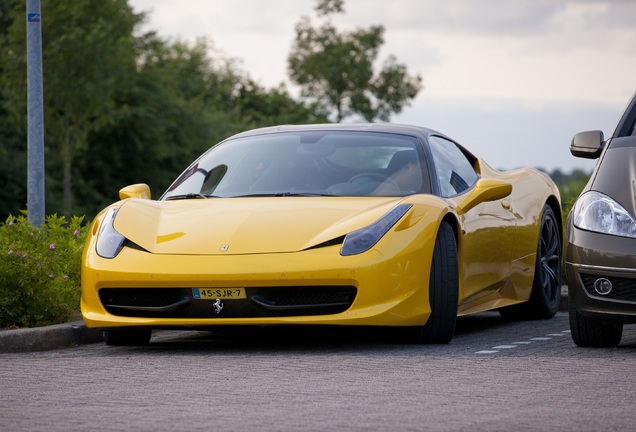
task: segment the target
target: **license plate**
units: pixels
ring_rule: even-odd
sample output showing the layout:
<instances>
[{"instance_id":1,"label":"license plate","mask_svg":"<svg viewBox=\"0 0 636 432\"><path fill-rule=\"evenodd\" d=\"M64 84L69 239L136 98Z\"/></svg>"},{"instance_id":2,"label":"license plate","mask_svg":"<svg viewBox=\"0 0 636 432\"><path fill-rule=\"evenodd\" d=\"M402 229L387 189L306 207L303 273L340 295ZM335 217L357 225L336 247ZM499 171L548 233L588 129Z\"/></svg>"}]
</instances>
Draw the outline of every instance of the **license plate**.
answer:
<instances>
[{"instance_id":1,"label":"license plate","mask_svg":"<svg viewBox=\"0 0 636 432\"><path fill-rule=\"evenodd\" d=\"M246 295L245 288L192 288L194 299L207 300L213 300L220 299L224 300L237 299L245 299Z\"/></svg>"}]
</instances>

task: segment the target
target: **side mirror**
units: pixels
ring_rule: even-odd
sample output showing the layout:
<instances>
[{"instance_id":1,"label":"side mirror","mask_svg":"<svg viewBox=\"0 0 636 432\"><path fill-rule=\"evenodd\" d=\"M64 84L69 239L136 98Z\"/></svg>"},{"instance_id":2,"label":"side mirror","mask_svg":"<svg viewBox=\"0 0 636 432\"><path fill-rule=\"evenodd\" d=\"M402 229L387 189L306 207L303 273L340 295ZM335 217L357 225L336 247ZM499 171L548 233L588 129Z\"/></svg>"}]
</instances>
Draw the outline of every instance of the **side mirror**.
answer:
<instances>
[{"instance_id":1,"label":"side mirror","mask_svg":"<svg viewBox=\"0 0 636 432\"><path fill-rule=\"evenodd\" d=\"M600 155L602 151L604 143L604 136L602 131L598 130L581 132L574 135L570 147L570 151L573 156L582 158L593 159L597 159Z\"/></svg>"},{"instance_id":2,"label":"side mirror","mask_svg":"<svg viewBox=\"0 0 636 432\"><path fill-rule=\"evenodd\" d=\"M119 191L119 195L120 199L133 198L138 198L150 200L151 198L151 193L150 189L148 185L143 183L138 184L130 185L123 188Z\"/></svg>"},{"instance_id":3,"label":"side mirror","mask_svg":"<svg viewBox=\"0 0 636 432\"><path fill-rule=\"evenodd\" d=\"M459 213L465 213L477 205L483 202L498 200L509 196L512 191L512 185L504 181L493 179L480 179L473 190L468 195L456 208Z\"/></svg>"}]
</instances>

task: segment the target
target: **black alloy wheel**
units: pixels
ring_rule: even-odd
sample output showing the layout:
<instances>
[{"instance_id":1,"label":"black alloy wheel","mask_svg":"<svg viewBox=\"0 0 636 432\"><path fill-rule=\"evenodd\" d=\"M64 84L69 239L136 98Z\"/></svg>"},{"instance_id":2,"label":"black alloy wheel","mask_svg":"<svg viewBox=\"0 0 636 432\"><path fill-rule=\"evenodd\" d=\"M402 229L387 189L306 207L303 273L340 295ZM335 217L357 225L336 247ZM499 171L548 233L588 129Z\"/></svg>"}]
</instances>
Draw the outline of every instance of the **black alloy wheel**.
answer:
<instances>
[{"instance_id":1,"label":"black alloy wheel","mask_svg":"<svg viewBox=\"0 0 636 432\"><path fill-rule=\"evenodd\" d=\"M562 245L561 232L558 225L558 221L552 208L546 204L543 211L540 228L532 290L529 301L524 303L499 309L501 316L507 319L548 319L553 317L559 309L561 298L562 272Z\"/></svg>"}]
</instances>

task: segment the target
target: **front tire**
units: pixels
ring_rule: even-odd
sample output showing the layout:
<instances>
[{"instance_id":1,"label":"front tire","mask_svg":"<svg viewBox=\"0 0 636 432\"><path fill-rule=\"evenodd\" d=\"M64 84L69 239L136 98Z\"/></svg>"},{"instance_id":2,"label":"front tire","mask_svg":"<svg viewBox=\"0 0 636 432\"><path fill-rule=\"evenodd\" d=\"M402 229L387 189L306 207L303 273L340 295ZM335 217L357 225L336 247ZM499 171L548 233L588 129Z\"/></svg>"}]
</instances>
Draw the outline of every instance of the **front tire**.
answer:
<instances>
[{"instance_id":1,"label":"front tire","mask_svg":"<svg viewBox=\"0 0 636 432\"><path fill-rule=\"evenodd\" d=\"M500 315L507 319L548 319L553 317L559 309L561 297L562 263L562 253L561 232L558 225L558 221L551 207L546 204L543 211L540 228L533 284L530 298L527 302L500 309Z\"/></svg>"},{"instance_id":2,"label":"front tire","mask_svg":"<svg viewBox=\"0 0 636 432\"><path fill-rule=\"evenodd\" d=\"M148 344L151 338L152 330L147 328L124 328L126 329L108 330L104 330L103 333L104 340L107 345L116 346L136 346Z\"/></svg>"},{"instance_id":3,"label":"front tire","mask_svg":"<svg viewBox=\"0 0 636 432\"><path fill-rule=\"evenodd\" d=\"M422 343L441 344L450 342L454 334L457 319L459 282L458 273L458 260L457 245L453 229L449 223L443 221L438 231L435 243L429 281L429 300L431 313L426 323L421 329L418 342Z\"/></svg>"},{"instance_id":4,"label":"front tire","mask_svg":"<svg viewBox=\"0 0 636 432\"><path fill-rule=\"evenodd\" d=\"M618 345L622 339L623 323L599 318L587 317L579 313L576 309L572 300L569 300L569 320L571 332L571 336L576 345L583 347L614 347Z\"/></svg>"}]
</instances>

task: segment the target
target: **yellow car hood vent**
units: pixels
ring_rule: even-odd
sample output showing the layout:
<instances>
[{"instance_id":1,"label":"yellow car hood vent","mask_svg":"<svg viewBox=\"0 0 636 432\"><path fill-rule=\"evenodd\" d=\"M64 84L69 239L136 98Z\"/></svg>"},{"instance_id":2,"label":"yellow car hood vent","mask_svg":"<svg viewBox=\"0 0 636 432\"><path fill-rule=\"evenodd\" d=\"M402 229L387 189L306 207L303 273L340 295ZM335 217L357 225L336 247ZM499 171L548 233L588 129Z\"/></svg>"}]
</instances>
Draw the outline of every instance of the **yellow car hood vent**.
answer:
<instances>
[{"instance_id":1,"label":"yellow car hood vent","mask_svg":"<svg viewBox=\"0 0 636 432\"><path fill-rule=\"evenodd\" d=\"M224 198L194 199L175 201L155 201L139 199L127 199L118 211L114 225L115 229L128 239L150 252L158 254L205 255L223 255L296 252L321 244L373 223L404 198L381 197L269 197L265 198Z\"/></svg>"}]
</instances>

